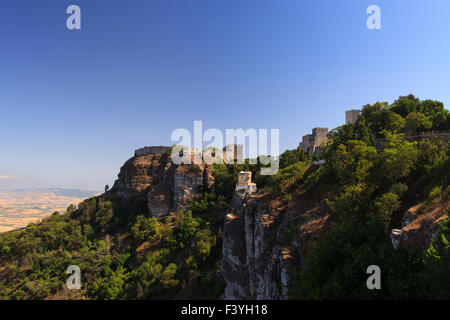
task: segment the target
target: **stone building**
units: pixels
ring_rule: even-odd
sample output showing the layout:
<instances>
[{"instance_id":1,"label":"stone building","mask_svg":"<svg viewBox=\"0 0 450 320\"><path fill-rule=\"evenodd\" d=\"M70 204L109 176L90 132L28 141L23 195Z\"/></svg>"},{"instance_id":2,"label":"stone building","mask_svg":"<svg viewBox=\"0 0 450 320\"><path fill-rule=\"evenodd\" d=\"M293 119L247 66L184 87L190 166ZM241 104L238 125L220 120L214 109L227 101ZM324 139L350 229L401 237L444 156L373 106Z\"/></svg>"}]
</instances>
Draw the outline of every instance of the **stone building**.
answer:
<instances>
[{"instance_id":1,"label":"stone building","mask_svg":"<svg viewBox=\"0 0 450 320\"><path fill-rule=\"evenodd\" d=\"M355 124L357 120L361 114L361 110L347 110L346 113L346 124Z\"/></svg>"},{"instance_id":2,"label":"stone building","mask_svg":"<svg viewBox=\"0 0 450 320\"><path fill-rule=\"evenodd\" d=\"M328 140L327 133L328 135L328 128L323 128L317 127L312 130L312 134L308 134L302 137L302 141L299 146L307 153L312 154L320 155Z\"/></svg>"},{"instance_id":3,"label":"stone building","mask_svg":"<svg viewBox=\"0 0 450 320\"><path fill-rule=\"evenodd\" d=\"M252 173L251 172L247 172L241 171L238 175L238 183L236 186L236 190L244 190L248 193L253 193L257 191L257 187L256 184L251 182L251 177Z\"/></svg>"}]
</instances>

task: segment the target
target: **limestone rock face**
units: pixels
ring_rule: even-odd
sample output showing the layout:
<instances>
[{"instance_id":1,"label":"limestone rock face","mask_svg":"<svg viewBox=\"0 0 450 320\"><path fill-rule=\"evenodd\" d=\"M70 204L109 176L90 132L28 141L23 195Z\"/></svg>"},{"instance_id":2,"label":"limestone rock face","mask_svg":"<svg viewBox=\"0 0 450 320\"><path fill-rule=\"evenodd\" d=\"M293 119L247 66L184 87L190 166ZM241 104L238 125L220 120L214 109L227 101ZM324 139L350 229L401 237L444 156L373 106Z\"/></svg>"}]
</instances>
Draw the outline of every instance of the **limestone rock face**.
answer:
<instances>
[{"instance_id":1,"label":"limestone rock face","mask_svg":"<svg viewBox=\"0 0 450 320\"><path fill-rule=\"evenodd\" d=\"M167 156L164 154L148 154L140 156L134 157L128 160L122 167L118 176L117 185L119 191L126 195L142 192L155 182L161 179L164 167L163 163L167 162Z\"/></svg>"},{"instance_id":2,"label":"limestone rock face","mask_svg":"<svg viewBox=\"0 0 450 320\"><path fill-rule=\"evenodd\" d=\"M301 270L307 270L306 259L318 242L325 236L335 223L332 218L331 212L322 194L306 194L302 192L293 195L293 199L287 202L282 199L263 192L247 194L243 191L235 191L232 199L231 208L225 218L222 234L223 255L221 263L221 269L226 285L223 296L224 299L259 299L287 299L292 281L289 276L291 267L297 267Z\"/></svg>"},{"instance_id":3,"label":"limestone rock face","mask_svg":"<svg viewBox=\"0 0 450 320\"><path fill-rule=\"evenodd\" d=\"M173 184L174 178L174 172L175 170L171 161L166 161L164 167L161 179L152 184L147 194L147 205L150 217L151 216L159 217L163 216L168 215L170 211L175 210L173 199L174 199L174 188Z\"/></svg>"},{"instance_id":4,"label":"limestone rock face","mask_svg":"<svg viewBox=\"0 0 450 320\"><path fill-rule=\"evenodd\" d=\"M198 192L198 187L203 184L203 177L204 165L183 165L176 168L173 181L174 181L174 202L178 208L183 208L187 206L191 198L197 196Z\"/></svg>"},{"instance_id":5,"label":"limestone rock face","mask_svg":"<svg viewBox=\"0 0 450 320\"><path fill-rule=\"evenodd\" d=\"M276 217L267 213L259 203L258 197L248 196L240 192L235 192L232 202L232 210L227 214L223 231L223 246L222 273L226 282L226 286L223 298L232 300L239 299L287 299L288 269L293 261L289 248L283 248L273 243L273 237L276 237Z\"/></svg>"},{"instance_id":6,"label":"limestone rock face","mask_svg":"<svg viewBox=\"0 0 450 320\"><path fill-rule=\"evenodd\" d=\"M177 165L173 163L170 157L167 153L153 153L168 150L164 147L146 147L135 153L135 156L127 161L122 167L118 176L114 189L122 197L141 196L147 200L148 212L150 216L160 217L187 207L189 200L198 195L199 187L203 185L213 188L214 180L212 166L204 164L187 164Z\"/></svg>"}]
</instances>

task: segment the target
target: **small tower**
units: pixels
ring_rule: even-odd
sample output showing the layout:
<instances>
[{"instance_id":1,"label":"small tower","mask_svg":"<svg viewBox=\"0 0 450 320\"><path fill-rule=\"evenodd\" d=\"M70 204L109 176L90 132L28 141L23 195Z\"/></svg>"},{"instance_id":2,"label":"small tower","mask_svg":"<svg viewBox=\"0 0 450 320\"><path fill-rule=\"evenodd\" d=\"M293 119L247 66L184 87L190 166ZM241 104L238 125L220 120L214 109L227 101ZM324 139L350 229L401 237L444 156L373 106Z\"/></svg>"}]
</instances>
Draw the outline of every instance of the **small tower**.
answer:
<instances>
[{"instance_id":1,"label":"small tower","mask_svg":"<svg viewBox=\"0 0 450 320\"><path fill-rule=\"evenodd\" d=\"M248 193L253 193L257 191L257 189L256 184L251 182L251 177L252 173L251 172L247 172L241 171L238 175L238 183L236 186L236 190L244 190Z\"/></svg>"},{"instance_id":2,"label":"small tower","mask_svg":"<svg viewBox=\"0 0 450 320\"><path fill-rule=\"evenodd\" d=\"M350 110L346 111L346 124L355 124L361 114L361 110Z\"/></svg>"}]
</instances>

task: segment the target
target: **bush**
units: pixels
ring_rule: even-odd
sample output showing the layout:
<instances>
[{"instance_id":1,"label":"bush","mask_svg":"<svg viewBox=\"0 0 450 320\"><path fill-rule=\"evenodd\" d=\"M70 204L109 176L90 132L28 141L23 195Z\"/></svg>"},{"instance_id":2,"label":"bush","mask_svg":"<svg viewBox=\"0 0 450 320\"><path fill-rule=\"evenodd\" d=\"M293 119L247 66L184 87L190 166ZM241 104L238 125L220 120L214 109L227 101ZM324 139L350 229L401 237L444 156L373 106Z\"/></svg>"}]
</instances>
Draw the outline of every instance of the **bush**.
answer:
<instances>
[{"instance_id":1,"label":"bush","mask_svg":"<svg viewBox=\"0 0 450 320\"><path fill-rule=\"evenodd\" d=\"M442 186L436 186L430 191L429 195L429 199L432 200L440 200L442 196Z\"/></svg>"},{"instance_id":2,"label":"bush","mask_svg":"<svg viewBox=\"0 0 450 320\"><path fill-rule=\"evenodd\" d=\"M375 203L377 210L381 220L383 221L386 228L388 227L391 220L391 217L394 212L400 208L401 204L400 200L398 195L394 193L386 193L381 196Z\"/></svg>"},{"instance_id":3,"label":"bush","mask_svg":"<svg viewBox=\"0 0 450 320\"><path fill-rule=\"evenodd\" d=\"M216 243L216 238L212 232L208 229L203 229L196 232L194 240L195 249L198 255L202 261L206 260L206 258L210 255L211 249Z\"/></svg>"},{"instance_id":4,"label":"bush","mask_svg":"<svg viewBox=\"0 0 450 320\"><path fill-rule=\"evenodd\" d=\"M177 271L177 267L175 263L170 263L164 270L162 273L160 281L164 288L172 288L178 285L179 281L180 280L174 279L174 277Z\"/></svg>"},{"instance_id":5,"label":"bush","mask_svg":"<svg viewBox=\"0 0 450 320\"><path fill-rule=\"evenodd\" d=\"M148 218L140 214L136 219L136 223L131 227L131 233L135 241L139 243L146 241L153 240L160 237L160 225L158 221L155 217Z\"/></svg>"},{"instance_id":6,"label":"bush","mask_svg":"<svg viewBox=\"0 0 450 320\"><path fill-rule=\"evenodd\" d=\"M424 271L420 276L424 283L424 288L429 288L424 292L427 298L436 299L436 298L448 300L450 299L450 292L449 288L450 278L449 268L450 264L450 218L448 218L440 224L440 229L435 238L434 238L426 252L424 260Z\"/></svg>"}]
</instances>

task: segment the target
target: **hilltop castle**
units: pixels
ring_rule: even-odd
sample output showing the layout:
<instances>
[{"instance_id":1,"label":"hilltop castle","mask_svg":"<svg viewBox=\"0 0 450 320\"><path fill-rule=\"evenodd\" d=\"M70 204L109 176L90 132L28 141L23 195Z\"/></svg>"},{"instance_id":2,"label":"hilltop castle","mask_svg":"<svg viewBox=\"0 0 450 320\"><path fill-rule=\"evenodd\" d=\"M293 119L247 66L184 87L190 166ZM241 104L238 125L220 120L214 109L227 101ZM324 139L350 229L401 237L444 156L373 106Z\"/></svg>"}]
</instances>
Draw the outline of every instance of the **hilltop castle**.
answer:
<instances>
[{"instance_id":1,"label":"hilltop castle","mask_svg":"<svg viewBox=\"0 0 450 320\"><path fill-rule=\"evenodd\" d=\"M328 128L323 128L317 127L312 130L312 134L308 134L302 137L302 141L299 146L307 153L320 155L328 140L327 136L328 132Z\"/></svg>"},{"instance_id":2,"label":"hilltop castle","mask_svg":"<svg viewBox=\"0 0 450 320\"><path fill-rule=\"evenodd\" d=\"M320 156L328 140L327 133L328 135L328 128L315 127L317 128L312 129L312 134L308 134L302 137L302 141L299 145L305 152L312 155L316 155ZM356 123L357 119L361 114L361 110L347 110L346 115L345 124L352 124Z\"/></svg>"}]
</instances>

